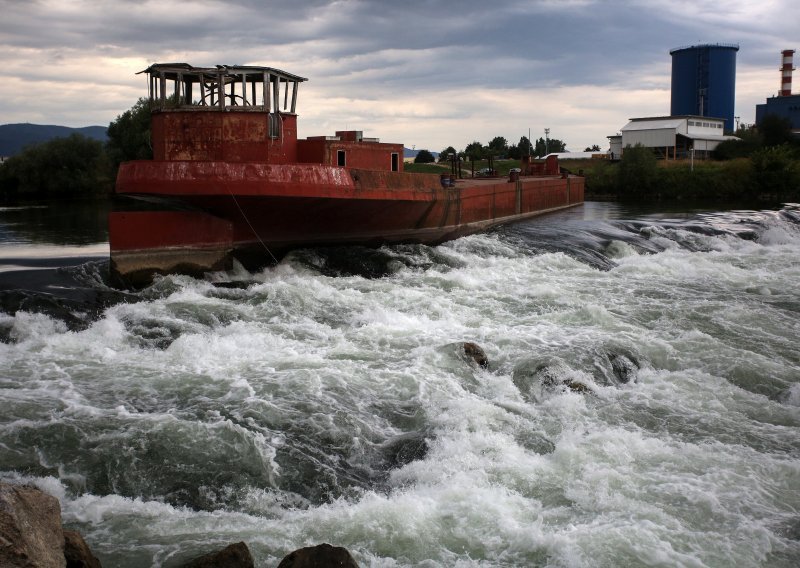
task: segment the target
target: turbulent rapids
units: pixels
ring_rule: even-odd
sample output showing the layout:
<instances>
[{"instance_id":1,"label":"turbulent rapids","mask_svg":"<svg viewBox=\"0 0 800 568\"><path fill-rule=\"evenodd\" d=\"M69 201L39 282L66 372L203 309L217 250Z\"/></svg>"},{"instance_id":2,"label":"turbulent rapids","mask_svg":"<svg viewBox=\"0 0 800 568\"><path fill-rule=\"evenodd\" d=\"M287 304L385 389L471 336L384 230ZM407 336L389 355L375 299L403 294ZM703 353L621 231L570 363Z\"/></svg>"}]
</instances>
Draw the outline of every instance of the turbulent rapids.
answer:
<instances>
[{"instance_id":1,"label":"turbulent rapids","mask_svg":"<svg viewBox=\"0 0 800 568\"><path fill-rule=\"evenodd\" d=\"M12 285L8 270L0 292L0 479L33 483L60 499L66 525L81 532L105 566L176 566L200 553L242 540L252 549L257 566L273 566L292 549L325 541L348 548L361 566L796 566L800 561L800 323L800 209L788 206L776 211L654 214L589 202L580 208L439 245L299 250L257 274L239 268L200 279L171 275L134 294L109 287L106 262L94 261L55 271L59 293L42 285ZM487 353L485 369L464 356L463 342L475 342Z\"/></svg>"}]
</instances>

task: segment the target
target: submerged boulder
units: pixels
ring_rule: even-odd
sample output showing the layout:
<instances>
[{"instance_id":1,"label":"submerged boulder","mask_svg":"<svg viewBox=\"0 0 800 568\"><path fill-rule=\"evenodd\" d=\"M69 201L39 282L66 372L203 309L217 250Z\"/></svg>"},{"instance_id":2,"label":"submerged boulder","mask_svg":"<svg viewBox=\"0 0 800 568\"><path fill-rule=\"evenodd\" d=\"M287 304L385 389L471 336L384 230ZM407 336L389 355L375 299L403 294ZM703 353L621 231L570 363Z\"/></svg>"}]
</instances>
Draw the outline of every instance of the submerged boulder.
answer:
<instances>
[{"instance_id":1,"label":"submerged boulder","mask_svg":"<svg viewBox=\"0 0 800 568\"><path fill-rule=\"evenodd\" d=\"M48 568L64 568L66 564L64 553L64 536L61 523L60 505L57 499L41 491L35 487L0 483L0 565L4 568L29 567Z\"/></svg>"},{"instance_id":2,"label":"submerged boulder","mask_svg":"<svg viewBox=\"0 0 800 568\"><path fill-rule=\"evenodd\" d=\"M516 366L512 373L512 380L519 390L525 400L529 402L536 402L548 392L568 389L575 392L584 393L593 393L592 382L586 379L585 374L574 370L564 361L559 358L544 359L524 361Z\"/></svg>"},{"instance_id":3,"label":"submerged boulder","mask_svg":"<svg viewBox=\"0 0 800 568\"><path fill-rule=\"evenodd\" d=\"M566 380L563 384L572 391L582 393L593 393L592 389L586 384L582 382L574 380Z\"/></svg>"},{"instance_id":4,"label":"submerged boulder","mask_svg":"<svg viewBox=\"0 0 800 568\"><path fill-rule=\"evenodd\" d=\"M329 567L358 568L358 565L347 550L342 547L336 547L326 543L315 546L303 548L296 550L283 558L277 568L325 568Z\"/></svg>"},{"instance_id":5,"label":"submerged boulder","mask_svg":"<svg viewBox=\"0 0 800 568\"><path fill-rule=\"evenodd\" d=\"M415 431L399 435L387 440L383 446L383 453L391 468L400 467L417 460L423 459L426 455L429 448L427 440L427 434L423 431Z\"/></svg>"},{"instance_id":6,"label":"submerged boulder","mask_svg":"<svg viewBox=\"0 0 800 568\"><path fill-rule=\"evenodd\" d=\"M485 352L480 346L472 342L463 342L463 348L464 356L470 361L471 361L483 368L487 368L489 363Z\"/></svg>"},{"instance_id":7,"label":"submerged boulder","mask_svg":"<svg viewBox=\"0 0 800 568\"><path fill-rule=\"evenodd\" d=\"M247 545L243 541L230 545L221 550L204 555L193 560L183 565L183 568L254 568L254 561Z\"/></svg>"},{"instance_id":8,"label":"submerged boulder","mask_svg":"<svg viewBox=\"0 0 800 568\"><path fill-rule=\"evenodd\" d=\"M639 362L631 355L616 353L609 353L607 356L611 364L613 374L620 383L625 384L632 382L636 382L636 376L637 372L640 368Z\"/></svg>"}]
</instances>

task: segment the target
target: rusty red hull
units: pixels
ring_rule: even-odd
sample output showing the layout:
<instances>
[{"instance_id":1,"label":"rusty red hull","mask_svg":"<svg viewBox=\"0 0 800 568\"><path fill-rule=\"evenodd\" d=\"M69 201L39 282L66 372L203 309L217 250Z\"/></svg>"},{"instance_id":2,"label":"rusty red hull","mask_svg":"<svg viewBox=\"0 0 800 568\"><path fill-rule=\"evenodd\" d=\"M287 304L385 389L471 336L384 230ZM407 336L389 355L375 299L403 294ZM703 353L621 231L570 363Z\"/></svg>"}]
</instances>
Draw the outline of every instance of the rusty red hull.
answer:
<instances>
[{"instance_id":1,"label":"rusty red hull","mask_svg":"<svg viewBox=\"0 0 800 568\"><path fill-rule=\"evenodd\" d=\"M124 279L144 280L154 273L181 272L195 273L227 266L234 257L250 266L272 262L289 250L301 247L355 244L374 245L411 242L434 244L487 229L496 225L583 203L583 177L525 177L511 182L503 179L457 181L453 187L443 187L438 175L363 170L318 164L278 164L184 161L142 161L122 164L116 185L118 194L167 198L188 206L192 211L113 213L110 222L112 269Z\"/></svg>"}]
</instances>

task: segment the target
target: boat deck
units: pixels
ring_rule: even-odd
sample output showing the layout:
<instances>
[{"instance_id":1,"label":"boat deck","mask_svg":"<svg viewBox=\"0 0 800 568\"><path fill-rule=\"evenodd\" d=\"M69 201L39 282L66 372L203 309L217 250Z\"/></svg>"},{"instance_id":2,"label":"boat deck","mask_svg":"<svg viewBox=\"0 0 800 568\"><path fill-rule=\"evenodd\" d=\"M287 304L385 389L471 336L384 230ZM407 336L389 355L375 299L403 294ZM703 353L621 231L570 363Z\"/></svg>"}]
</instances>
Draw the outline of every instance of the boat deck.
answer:
<instances>
[{"instance_id":1,"label":"boat deck","mask_svg":"<svg viewBox=\"0 0 800 568\"><path fill-rule=\"evenodd\" d=\"M508 176L502 177L498 176L496 177L464 178L455 180L455 187L477 187L489 185L495 185L501 183L513 183ZM536 180L555 179L560 179L561 175L551 175L547 176L520 176L519 181L523 182Z\"/></svg>"}]
</instances>

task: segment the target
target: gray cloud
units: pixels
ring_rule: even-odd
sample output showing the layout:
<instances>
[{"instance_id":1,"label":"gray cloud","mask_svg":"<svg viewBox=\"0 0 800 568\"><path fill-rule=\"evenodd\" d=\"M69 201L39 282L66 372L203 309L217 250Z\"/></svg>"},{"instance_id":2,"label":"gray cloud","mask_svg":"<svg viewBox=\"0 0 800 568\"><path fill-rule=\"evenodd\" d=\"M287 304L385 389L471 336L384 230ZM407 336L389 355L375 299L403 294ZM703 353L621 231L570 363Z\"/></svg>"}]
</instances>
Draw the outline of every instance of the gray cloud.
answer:
<instances>
[{"instance_id":1,"label":"gray cloud","mask_svg":"<svg viewBox=\"0 0 800 568\"><path fill-rule=\"evenodd\" d=\"M740 70L776 69L779 50L793 47L800 10L795 0L759 2L736 0L723 4L702 0L645 1L557 0L500 1L464 0L458 2L408 0L401 3L363 0L259 1L251 0L168 0L146 1L48 0L24 1L0 0L0 49L7 54L0 80L1 116L21 117L20 97L6 92L25 84L39 91L70 82L98 85L96 94L74 87L84 100L75 102L65 95L40 97L34 115L59 124L59 116L77 117L74 106L91 100L92 112L84 112L85 120L107 122L131 104L109 115L109 107L129 97L141 96L141 79L133 73L155 61L186 61L200 66L220 63L273 65L310 78L311 99L348 100L347 110L360 106L362 115L374 120L396 118L400 101L449 99L461 107L442 102L410 115L466 116L491 110L483 95L494 92L513 92L515 101L531 100L527 109L507 109L519 121L538 116L536 108L547 107L538 99L562 88L574 114L561 116L564 124L583 116L580 105L624 119L645 113L627 106L636 92L649 91L662 98L670 80L669 48L704 42L741 43L738 59ZM763 97L771 94L775 86L765 83ZM606 126L610 134L622 125L613 123ZM387 101L384 110L369 101ZM300 111L315 116L315 108Z\"/></svg>"}]
</instances>

